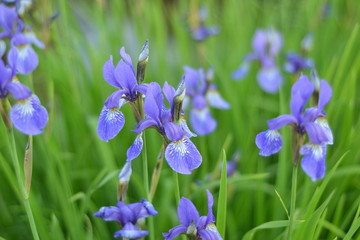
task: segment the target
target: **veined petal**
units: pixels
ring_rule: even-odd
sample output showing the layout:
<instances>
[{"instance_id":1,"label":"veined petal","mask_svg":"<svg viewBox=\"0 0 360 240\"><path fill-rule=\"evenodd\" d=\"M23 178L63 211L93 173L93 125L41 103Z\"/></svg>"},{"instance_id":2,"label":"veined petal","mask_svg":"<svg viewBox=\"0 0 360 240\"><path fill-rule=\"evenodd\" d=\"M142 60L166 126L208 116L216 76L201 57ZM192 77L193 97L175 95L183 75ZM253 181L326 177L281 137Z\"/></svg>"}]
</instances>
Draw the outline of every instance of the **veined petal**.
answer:
<instances>
[{"instance_id":1,"label":"veined petal","mask_svg":"<svg viewBox=\"0 0 360 240\"><path fill-rule=\"evenodd\" d=\"M277 130L281 128L285 125L290 124L297 123L297 119L293 116L288 114L286 114L270 120L268 120L268 125L270 130Z\"/></svg>"},{"instance_id":2,"label":"veined petal","mask_svg":"<svg viewBox=\"0 0 360 240\"><path fill-rule=\"evenodd\" d=\"M118 83L116 78L115 77L115 73L114 75L115 68L113 63L113 59L112 55L111 55L109 60L105 62L105 63L103 67L103 76L106 81L111 85L118 88L121 88L121 86L119 82Z\"/></svg>"},{"instance_id":3,"label":"veined petal","mask_svg":"<svg viewBox=\"0 0 360 240\"><path fill-rule=\"evenodd\" d=\"M331 139L328 139L329 135L326 131L327 130L320 125L316 123L310 122L307 123L305 123L304 126L309 137L310 142L314 143L315 144L319 144L326 143L331 141Z\"/></svg>"},{"instance_id":4,"label":"veined petal","mask_svg":"<svg viewBox=\"0 0 360 240\"><path fill-rule=\"evenodd\" d=\"M182 139L184 135L184 133L180 127L180 126L173 122L169 122L164 125L165 132L167 137L171 142L178 141Z\"/></svg>"},{"instance_id":5,"label":"veined petal","mask_svg":"<svg viewBox=\"0 0 360 240\"><path fill-rule=\"evenodd\" d=\"M20 131L28 135L35 135L39 134L43 132L43 128L45 127L48 120L48 114L46 109L41 105L40 101L36 95L32 95L32 96L24 100L20 100L17 104L13 106L10 112L10 118L15 127Z\"/></svg>"},{"instance_id":6,"label":"veined petal","mask_svg":"<svg viewBox=\"0 0 360 240\"><path fill-rule=\"evenodd\" d=\"M114 72L116 80L121 86L121 87L129 90L129 91L133 89L137 83L136 79L135 74L133 71L132 66L131 66L127 64L122 60L120 60L115 69Z\"/></svg>"},{"instance_id":7,"label":"veined petal","mask_svg":"<svg viewBox=\"0 0 360 240\"><path fill-rule=\"evenodd\" d=\"M275 68L263 68L258 72L257 77L258 82L261 88L265 91L269 93L277 93L280 87L283 83L283 78L280 72L277 68L273 67Z\"/></svg>"},{"instance_id":8,"label":"veined petal","mask_svg":"<svg viewBox=\"0 0 360 240\"><path fill-rule=\"evenodd\" d=\"M121 89L123 90L120 90L116 91L109 96L106 100L104 105L109 109L114 108L118 108L119 110L124 103L125 105L126 100L121 98L123 97L123 95L127 93L127 90Z\"/></svg>"},{"instance_id":9,"label":"veined petal","mask_svg":"<svg viewBox=\"0 0 360 240\"><path fill-rule=\"evenodd\" d=\"M325 134L328 141L324 141L325 144L329 144L332 145L333 143L333 137L332 130L331 130L329 125L328 122L325 117L320 117L316 119L315 123L319 125L323 130Z\"/></svg>"},{"instance_id":10,"label":"veined petal","mask_svg":"<svg viewBox=\"0 0 360 240\"><path fill-rule=\"evenodd\" d=\"M142 230L141 230L136 226L130 222L128 222L123 226L122 230L115 232L114 237L116 238L120 237L130 239L138 239L148 235L148 231Z\"/></svg>"},{"instance_id":11,"label":"veined petal","mask_svg":"<svg viewBox=\"0 0 360 240\"><path fill-rule=\"evenodd\" d=\"M202 240L222 240L222 238L217 229L215 225L213 227L205 229L202 229L198 231L198 235L200 236Z\"/></svg>"},{"instance_id":12,"label":"veined petal","mask_svg":"<svg viewBox=\"0 0 360 240\"><path fill-rule=\"evenodd\" d=\"M319 100L318 107L321 112L326 105L327 105L330 100L332 96L332 89L328 83L324 80L321 80L320 85Z\"/></svg>"},{"instance_id":13,"label":"veined petal","mask_svg":"<svg viewBox=\"0 0 360 240\"><path fill-rule=\"evenodd\" d=\"M179 235L185 233L186 233L187 229L188 228L182 225L180 225L175 227L171 229L170 229L168 233L163 233L163 238L164 236L165 240L169 240L173 239Z\"/></svg>"},{"instance_id":14,"label":"veined petal","mask_svg":"<svg viewBox=\"0 0 360 240\"><path fill-rule=\"evenodd\" d=\"M240 80L242 79L248 74L250 66L248 62L245 62L241 64L239 68L234 71L233 71L231 76L233 80Z\"/></svg>"},{"instance_id":15,"label":"veined petal","mask_svg":"<svg viewBox=\"0 0 360 240\"><path fill-rule=\"evenodd\" d=\"M230 108L230 104L222 98L218 91L216 89L212 88L211 88L207 91L206 96L206 98L210 106L220 109L228 109Z\"/></svg>"},{"instance_id":16,"label":"veined petal","mask_svg":"<svg viewBox=\"0 0 360 240\"><path fill-rule=\"evenodd\" d=\"M24 85L18 81L12 81L6 85L6 90L7 90L13 95L15 99L20 100L26 99L30 97L32 94L31 90Z\"/></svg>"},{"instance_id":17,"label":"veined petal","mask_svg":"<svg viewBox=\"0 0 360 240\"><path fill-rule=\"evenodd\" d=\"M279 152L282 147L282 138L278 131L274 130L267 130L256 135L256 144L257 146L260 150L259 154L262 156L269 156L278 152Z\"/></svg>"},{"instance_id":18,"label":"veined petal","mask_svg":"<svg viewBox=\"0 0 360 240\"><path fill-rule=\"evenodd\" d=\"M17 47L18 46L12 46L9 51L8 54L8 60L9 64L15 63L16 70L21 74L28 74L32 72L38 65L38 57L36 53L31 46L31 45L27 44L26 45Z\"/></svg>"},{"instance_id":19,"label":"veined petal","mask_svg":"<svg viewBox=\"0 0 360 240\"><path fill-rule=\"evenodd\" d=\"M99 117L97 131L98 135L102 140L107 142L109 140L115 137L120 131L123 127L125 122L125 119L123 113L117 108L108 109L108 108L104 106L101 112Z\"/></svg>"},{"instance_id":20,"label":"veined petal","mask_svg":"<svg viewBox=\"0 0 360 240\"><path fill-rule=\"evenodd\" d=\"M324 144L320 145L316 144L306 144L300 148L300 155L304 155L303 160L302 158L301 164L302 168L306 174L310 177L312 181L315 181L324 177L325 173L325 168L326 149L326 145Z\"/></svg>"},{"instance_id":21,"label":"veined petal","mask_svg":"<svg viewBox=\"0 0 360 240\"><path fill-rule=\"evenodd\" d=\"M201 109L192 109L190 113L190 120L192 127L197 134L200 135L205 135L209 134L214 131L217 125L216 121L212 116L208 108L205 108Z\"/></svg>"},{"instance_id":22,"label":"veined petal","mask_svg":"<svg viewBox=\"0 0 360 240\"><path fill-rule=\"evenodd\" d=\"M165 157L170 167L175 171L182 174L190 174L192 170L198 168L202 162L202 158L199 152L193 143L185 136L181 140L170 143L167 147L165 151Z\"/></svg>"},{"instance_id":23,"label":"veined petal","mask_svg":"<svg viewBox=\"0 0 360 240\"><path fill-rule=\"evenodd\" d=\"M142 133L139 133L136 138L132 145L128 148L127 153L127 161L131 161L136 158L138 157L142 150L143 146L143 144Z\"/></svg>"},{"instance_id":24,"label":"veined petal","mask_svg":"<svg viewBox=\"0 0 360 240\"><path fill-rule=\"evenodd\" d=\"M188 199L184 197L182 197L179 202L178 209L177 211L179 220L182 225L188 227L192 222L196 224L200 216L196 208L192 202Z\"/></svg>"}]
</instances>

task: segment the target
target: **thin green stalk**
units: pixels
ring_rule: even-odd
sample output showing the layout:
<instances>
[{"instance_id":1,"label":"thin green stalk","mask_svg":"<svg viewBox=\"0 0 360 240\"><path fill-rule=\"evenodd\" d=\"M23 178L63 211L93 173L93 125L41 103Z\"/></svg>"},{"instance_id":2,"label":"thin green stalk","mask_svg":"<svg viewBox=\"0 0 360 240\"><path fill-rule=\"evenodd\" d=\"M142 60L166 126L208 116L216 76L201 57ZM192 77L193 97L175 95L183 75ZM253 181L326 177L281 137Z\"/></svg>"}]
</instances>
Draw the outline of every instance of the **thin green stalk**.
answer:
<instances>
[{"instance_id":1,"label":"thin green stalk","mask_svg":"<svg viewBox=\"0 0 360 240\"><path fill-rule=\"evenodd\" d=\"M165 145L163 145L157 158L157 161L154 168L152 176L150 191L149 201L152 202L152 200L155 194L160 176L163 162L164 158Z\"/></svg>"},{"instance_id":2,"label":"thin green stalk","mask_svg":"<svg viewBox=\"0 0 360 240\"><path fill-rule=\"evenodd\" d=\"M17 154L15 140L13 131L11 129L9 136L11 143L11 148L12 158L14 166L18 184L20 189L21 189L21 192L24 202L23 201L25 208L26 212L30 225L33 237L36 240L40 240L35 222L30 204L29 200L26 196L24 187L22 183L23 182L21 174L20 166Z\"/></svg>"},{"instance_id":3,"label":"thin green stalk","mask_svg":"<svg viewBox=\"0 0 360 240\"><path fill-rule=\"evenodd\" d=\"M297 185L298 165L294 165L293 168L292 178L291 197L290 210L290 214L289 225L287 235L287 239L290 240L292 239L292 227L293 229L295 211L296 201Z\"/></svg>"},{"instance_id":4,"label":"thin green stalk","mask_svg":"<svg viewBox=\"0 0 360 240\"><path fill-rule=\"evenodd\" d=\"M174 175L172 176L174 176L175 190L175 198L177 203L179 203L180 199L180 191L179 184L178 173L174 171Z\"/></svg>"}]
</instances>

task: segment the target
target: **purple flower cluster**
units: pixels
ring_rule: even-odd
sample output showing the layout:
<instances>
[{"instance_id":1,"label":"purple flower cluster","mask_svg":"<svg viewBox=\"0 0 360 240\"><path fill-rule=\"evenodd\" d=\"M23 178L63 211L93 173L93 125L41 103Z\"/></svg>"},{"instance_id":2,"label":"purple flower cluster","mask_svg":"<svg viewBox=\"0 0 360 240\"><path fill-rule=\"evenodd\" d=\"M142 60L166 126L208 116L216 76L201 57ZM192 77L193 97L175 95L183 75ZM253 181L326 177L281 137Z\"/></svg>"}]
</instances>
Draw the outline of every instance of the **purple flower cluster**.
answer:
<instances>
[{"instance_id":1,"label":"purple flower cluster","mask_svg":"<svg viewBox=\"0 0 360 240\"><path fill-rule=\"evenodd\" d=\"M211 106L220 109L229 109L230 104L223 99L220 95L215 84L212 83L213 73L213 68L210 68L205 74L204 69L201 68L197 70L189 67L185 67L185 77L187 89L186 93L187 101L191 101L190 120L192 127L198 135L205 135L209 134L214 131L217 125L217 121L211 115L209 106Z\"/></svg>"},{"instance_id":2,"label":"purple flower cluster","mask_svg":"<svg viewBox=\"0 0 360 240\"><path fill-rule=\"evenodd\" d=\"M181 198L178 207L178 218L181 224L181 225L175 227L170 229L168 233L163 233L165 240L169 240L173 239L179 235L182 234L188 235L189 239L193 239L200 240L200 239L207 240L223 240L219 233L215 225L215 218L212 212L213 201L213 197L208 189L207 191L208 203L208 214L205 216L200 216L196 208L192 202L188 199L184 197Z\"/></svg>"},{"instance_id":3,"label":"purple flower cluster","mask_svg":"<svg viewBox=\"0 0 360 240\"><path fill-rule=\"evenodd\" d=\"M34 44L40 48L44 48L44 44L36 38L30 27L26 27L18 15L16 11L15 7L8 7L4 4L0 4L0 59L0 86L0 98L4 99L10 94L17 100L17 104L14 105L10 111L10 118L15 127L20 131L29 135L36 135L42 133L43 129L48 121L48 114L45 108L41 105L38 97L31 92L31 90L19 82L17 74L29 74L38 66L38 57L31 45ZM9 51L6 50L9 45ZM6 59L5 63L3 59Z\"/></svg>"},{"instance_id":4,"label":"purple flower cluster","mask_svg":"<svg viewBox=\"0 0 360 240\"><path fill-rule=\"evenodd\" d=\"M259 62L261 66L261 68L257 74L257 80L263 90L269 93L277 93L283 82L283 78L278 67L276 63L276 58L282 48L282 38L280 33L273 29L269 28L264 30L260 29L256 31L255 35L252 41L253 52L246 55L243 62L237 70L232 73L232 78L236 80L240 80L246 76L249 70L249 63L255 60Z\"/></svg>"},{"instance_id":5,"label":"purple flower cluster","mask_svg":"<svg viewBox=\"0 0 360 240\"><path fill-rule=\"evenodd\" d=\"M122 229L114 233L115 238L119 237L131 239L136 239L141 238L147 235L149 231L141 230L138 225L139 221L149 216L154 216L158 214L152 204L144 199L143 198L140 202L136 203L126 204L120 201L115 206L105 207L101 207L98 212L95 213L94 216L99 217L106 221L116 221L121 225Z\"/></svg>"},{"instance_id":6,"label":"purple flower cluster","mask_svg":"<svg viewBox=\"0 0 360 240\"><path fill-rule=\"evenodd\" d=\"M260 155L267 156L277 153L282 147L282 138L278 131L281 128L285 125L292 125L294 133L302 137L308 136L309 142L304 145L301 143L299 153L304 156L301 162L301 165L306 174L314 181L323 178L325 173L325 164L327 145L333 143L333 137L332 132L327 122L324 108L330 100L332 95L332 89L325 80L321 80L319 92L318 105L314 107L305 108L306 103L313 94L315 90L314 84L310 81L306 75L301 75L296 83L292 87L290 104L291 114L282 115L274 119L268 120L268 125L269 129L256 135L256 144L260 150Z\"/></svg>"},{"instance_id":7,"label":"purple flower cluster","mask_svg":"<svg viewBox=\"0 0 360 240\"><path fill-rule=\"evenodd\" d=\"M199 10L197 14L198 14L198 23L192 27L192 29L191 33L194 40L202 41L209 37L210 36L217 35L220 31L218 26L206 26L205 23L204 23L207 17L208 13L207 8L204 6L202 6Z\"/></svg>"}]
</instances>

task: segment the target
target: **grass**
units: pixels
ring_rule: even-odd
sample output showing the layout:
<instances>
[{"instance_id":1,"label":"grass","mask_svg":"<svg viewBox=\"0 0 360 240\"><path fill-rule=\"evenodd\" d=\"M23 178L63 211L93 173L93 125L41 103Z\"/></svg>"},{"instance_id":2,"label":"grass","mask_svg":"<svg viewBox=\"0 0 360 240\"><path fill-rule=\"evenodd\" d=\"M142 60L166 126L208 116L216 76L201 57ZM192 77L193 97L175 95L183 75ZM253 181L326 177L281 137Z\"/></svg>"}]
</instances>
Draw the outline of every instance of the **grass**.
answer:
<instances>
[{"instance_id":1,"label":"grass","mask_svg":"<svg viewBox=\"0 0 360 240\"><path fill-rule=\"evenodd\" d=\"M120 46L124 46L135 62L144 42L148 39L150 44L150 57L145 76L145 82L157 81L162 85L166 80L175 87L181 79L184 64L196 68L214 66L216 83L221 94L232 106L228 111L212 110L214 117L219 122L216 131L209 136L191 138L204 157L202 166L190 175L178 175L180 195L192 200L202 216L207 213L205 188L214 194L214 213L223 220L219 224L227 239L284 239L289 223L285 207L290 210L292 164L290 142L290 128L283 129L284 147L280 153L268 158L260 157L254 141L256 134L267 128L266 121L289 111L290 89L295 77L283 72L285 83L279 94L267 94L260 89L256 80L257 65L253 64L249 75L241 82L232 81L230 75L240 64L246 53L251 51L251 39L256 29L270 26L281 31L284 41L284 52L291 50L299 51L302 38L310 31L314 36L313 48L309 55L314 59L319 76L327 80L333 89L333 97L326 109L328 120L334 134L334 145L328 146L326 178L313 183L299 167L297 195L292 235L293 239L359 239L360 169L360 112L359 77L360 56L357 49L360 44L359 27L360 6L356 0L342 1L320 1L302 0L295 3L288 1L202 1L209 9L208 24L218 24L221 30L220 34L209 38L201 44L192 40L187 29L186 17L191 5L190 1L52 1L38 0L33 20L27 17L27 24L33 24L37 33L47 46L45 51L38 50L40 63L31 78L24 76L19 79L29 86L33 82L33 89L49 112L50 119L44 133L33 137L33 167L30 199L25 201L13 163L15 158L7 128L0 120L0 239L33 239L26 205L28 201L40 239L110 239L119 228L116 223L103 221L92 216L100 207L114 205L117 200L117 175L126 158L126 151L137 135L131 131L135 123L128 105L122 109L126 119L125 127L116 138L106 143L99 139L96 132L98 116L106 98L115 89L102 78L102 67L111 54L118 62ZM178 225L176 187L172 170L164 163L153 203L159 214L153 218L153 239L161 239L161 234ZM133 162L133 174L130 182L127 201L136 202L147 196L148 186L141 156ZM146 132L147 175L150 179L161 147L161 138L152 130ZM224 156L231 156L239 148L241 153L237 176L225 178L220 169ZM14 130L17 155L23 176L22 166L28 137ZM42 23L56 11L61 14L50 26ZM325 17L322 10L325 4L329 5L329 12ZM284 53L277 58L281 67L284 63ZM203 49L203 57L196 54L199 48ZM226 215L216 208L227 209Z\"/></svg>"}]
</instances>

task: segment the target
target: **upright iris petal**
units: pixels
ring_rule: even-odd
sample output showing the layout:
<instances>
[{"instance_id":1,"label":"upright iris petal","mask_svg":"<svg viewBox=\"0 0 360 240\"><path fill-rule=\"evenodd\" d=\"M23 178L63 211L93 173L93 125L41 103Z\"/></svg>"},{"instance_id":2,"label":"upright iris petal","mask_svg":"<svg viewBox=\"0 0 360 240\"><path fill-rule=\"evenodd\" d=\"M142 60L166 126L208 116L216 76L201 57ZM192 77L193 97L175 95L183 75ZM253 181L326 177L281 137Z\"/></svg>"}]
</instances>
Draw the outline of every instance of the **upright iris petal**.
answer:
<instances>
[{"instance_id":1,"label":"upright iris petal","mask_svg":"<svg viewBox=\"0 0 360 240\"><path fill-rule=\"evenodd\" d=\"M31 97L24 100L20 100L17 104L13 106L10 112L10 118L15 127L20 131L28 135L35 135L39 134L43 132L43 128L45 127L48 120L48 114L45 108L41 105L40 101L36 95L32 95Z\"/></svg>"}]
</instances>

